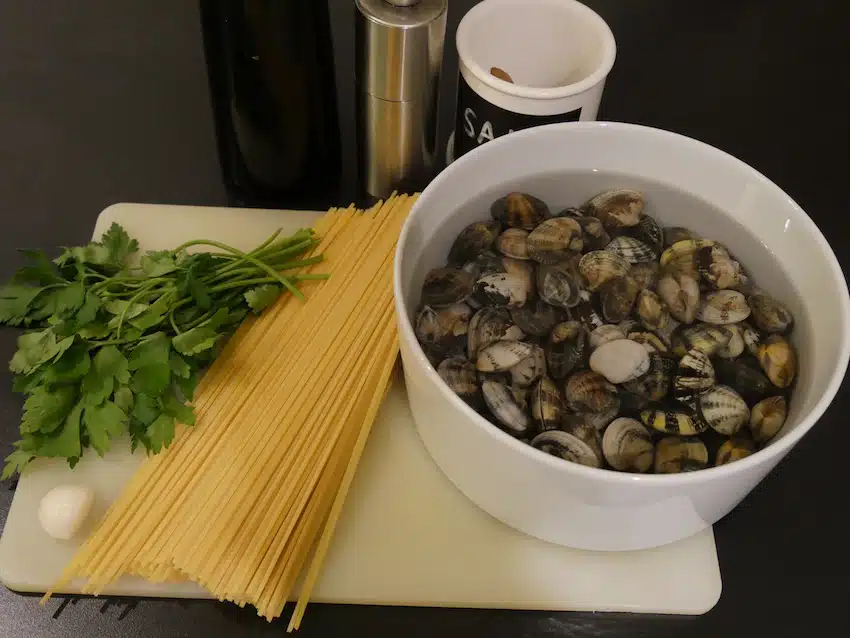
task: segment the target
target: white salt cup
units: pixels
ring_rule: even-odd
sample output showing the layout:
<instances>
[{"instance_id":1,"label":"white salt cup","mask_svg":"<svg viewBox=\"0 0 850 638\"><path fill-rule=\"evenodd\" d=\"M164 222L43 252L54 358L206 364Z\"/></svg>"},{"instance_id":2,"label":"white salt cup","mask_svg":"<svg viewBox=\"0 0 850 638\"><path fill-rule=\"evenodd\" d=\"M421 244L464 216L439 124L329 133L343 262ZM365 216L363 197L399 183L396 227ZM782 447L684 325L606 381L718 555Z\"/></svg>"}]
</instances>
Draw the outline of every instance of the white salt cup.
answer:
<instances>
[{"instance_id":1,"label":"white salt cup","mask_svg":"<svg viewBox=\"0 0 850 638\"><path fill-rule=\"evenodd\" d=\"M447 163L486 142L517 130L558 122L595 120L607 76L613 66L616 54L616 45L612 31L599 15L583 4L574 0L483 0L467 13L460 22L456 36L459 64L456 121L447 151ZM494 67L506 72L513 82L501 79L490 72Z\"/></svg>"}]
</instances>

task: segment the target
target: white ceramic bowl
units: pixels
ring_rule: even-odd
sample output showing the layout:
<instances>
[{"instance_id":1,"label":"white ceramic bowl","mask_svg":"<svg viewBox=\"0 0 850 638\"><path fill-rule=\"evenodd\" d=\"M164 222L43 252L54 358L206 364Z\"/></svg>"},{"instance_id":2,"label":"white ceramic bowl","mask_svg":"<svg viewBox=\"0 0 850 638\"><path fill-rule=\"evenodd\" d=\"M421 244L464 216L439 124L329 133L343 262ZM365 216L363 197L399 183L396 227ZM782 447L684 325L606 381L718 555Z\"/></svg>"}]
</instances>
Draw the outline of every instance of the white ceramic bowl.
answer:
<instances>
[{"instance_id":1,"label":"white ceramic bowl","mask_svg":"<svg viewBox=\"0 0 850 638\"><path fill-rule=\"evenodd\" d=\"M542 539L570 547L597 550L630 550L665 545L699 532L731 511L776 465L818 420L840 387L850 354L850 301L842 271L828 243L804 211L776 185L749 166L720 150L681 135L636 125L599 122L548 125L517 132L485 144L449 166L422 193L401 233L395 264L395 290L404 373L413 417L426 448L447 477L473 502L508 525ZM793 340L799 351L799 376L786 425L769 446L750 457L716 468L676 475L636 475L580 466L548 455L510 437L478 415L444 385L417 342L411 322L427 270L443 264L453 238L468 222L489 217L490 202L508 192L521 189L544 199L553 209L581 203L597 192L614 187L632 187L646 193L647 211L666 225L683 225L726 244L753 275L758 284L787 303L796 318Z\"/></svg>"}]
</instances>

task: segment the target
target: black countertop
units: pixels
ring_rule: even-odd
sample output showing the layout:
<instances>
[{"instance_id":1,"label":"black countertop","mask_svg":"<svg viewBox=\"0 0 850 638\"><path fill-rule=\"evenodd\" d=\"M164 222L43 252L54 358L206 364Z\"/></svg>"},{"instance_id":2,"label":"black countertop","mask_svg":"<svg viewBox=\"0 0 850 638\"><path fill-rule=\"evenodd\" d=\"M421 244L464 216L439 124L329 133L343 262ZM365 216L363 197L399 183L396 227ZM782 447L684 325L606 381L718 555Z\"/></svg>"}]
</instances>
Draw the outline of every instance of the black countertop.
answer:
<instances>
[{"instance_id":1,"label":"black countertop","mask_svg":"<svg viewBox=\"0 0 850 638\"><path fill-rule=\"evenodd\" d=\"M0 279L9 276L15 264L14 247L47 248L87 241L99 211L117 201L218 205L227 204L216 155L196 3L157 0L0 2ZM618 57L603 98L599 119L634 122L673 130L720 147L754 166L781 186L808 211L829 240L846 270L850 260L846 186L850 171L850 36L850 4L836 0L690 0L587 0L609 23L618 41ZM702 617L656 617L627 615L421 609L312 605L300 633L305 636L616 636L850 636L846 566L850 561L850 521L845 514L850 430L841 415L850 408L847 383L823 419L737 509L715 526L723 583L722 600ZM54 599L43 609L36 599L0 589L0 637L69 636L270 636L285 633L284 622L268 624L251 610L215 602L105 599ZM353 11L350 0L330 0L337 53L345 172L340 205L354 198L353 95ZM457 66L452 36L458 21L475 0L451 0L442 104L443 140L452 117ZM20 403L9 391L10 378L3 365L0 380L0 454L5 457L17 437ZM0 485L0 526L4 522L13 494L8 483ZM13 334L0 333L0 360L9 360L14 348ZM825 576L838 570L836 584Z\"/></svg>"}]
</instances>

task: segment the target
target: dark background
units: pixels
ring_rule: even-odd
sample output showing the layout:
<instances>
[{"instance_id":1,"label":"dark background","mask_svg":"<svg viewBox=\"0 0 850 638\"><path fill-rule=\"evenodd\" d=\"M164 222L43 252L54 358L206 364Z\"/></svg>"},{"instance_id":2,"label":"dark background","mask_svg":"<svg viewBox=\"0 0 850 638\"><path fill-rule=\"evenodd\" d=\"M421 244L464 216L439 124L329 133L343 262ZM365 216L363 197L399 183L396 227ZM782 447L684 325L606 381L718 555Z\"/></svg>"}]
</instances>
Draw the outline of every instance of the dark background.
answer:
<instances>
[{"instance_id":1,"label":"dark background","mask_svg":"<svg viewBox=\"0 0 850 638\"><path fill-rule=\"evenodd\" d=\"M215 205L227 203L217 161L196 2L169 0L1 0L0 5L0 278L11 274L16 246L54 250L57 245L87 241L99 211L117 201ZM850 260L847 183L850 176L850 9L844 0L689 0L587 0L609 23L617 39L618 57L602 102L599 119L635 122L677 131L719 147L749 163L783 187L816 220L846 268ZM742 504L715 527L724 588L719 604L702 618L329 606L311 605L301 632L303 636L558 636L850 636L848 565L847 473L850 428L843 417L850 406L845 386L822 421ZM285 621L268 625L251 611L213 602L100 599L53 600L41 609L37 598L20 596L0 588L0 637L67 636L268 636L285 634ZM351 0L331 0L345 165L340 205L354 197L353 10ZM457 68L453 37L457 22L475 0L451 0L440 120L444 147L453 110ZM0 391L0 455L5 456L16 437L20 403L7 390ZM13 494L8 484L0 485L0 526L4 521ZM0 334L0 360L9 360L14 348L13 334ZM9 388L10 379L3 366L0 387Z\"/></svg>"}]
</instances>

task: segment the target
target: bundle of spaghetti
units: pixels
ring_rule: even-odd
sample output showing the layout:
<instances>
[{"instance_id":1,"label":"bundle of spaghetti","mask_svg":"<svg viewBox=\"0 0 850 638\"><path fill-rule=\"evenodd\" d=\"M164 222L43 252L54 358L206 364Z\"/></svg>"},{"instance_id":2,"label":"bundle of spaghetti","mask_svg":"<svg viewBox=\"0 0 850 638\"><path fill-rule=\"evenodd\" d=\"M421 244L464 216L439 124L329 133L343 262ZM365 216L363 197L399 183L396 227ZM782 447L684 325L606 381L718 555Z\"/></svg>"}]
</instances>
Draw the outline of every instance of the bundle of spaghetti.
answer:
<instances>
[{"instance_id":1,"label":"bundle of spaghetti","mask_svg":"<svg viewBox=\"0 0 850 638\"><path fill-rule=\"evenodd\" d=\"M285 294L261 316L244 321L200 382L194 404L197 417L194 427L180 426L174 441L163 453L147 458L65 570L54 590L77 578L86 578L83 593L97 594L122 575L133 574L154 581L193 580L220 600L253 605L268 621L280 616L299 579L302 587L289 629L297 629L316 581L372 425L389 386L398 351L392 282L395 245L415 196L395 195L368 210L331 209L313 226L321 241L313 251L324 259L304 271L329 273L327 281L307 280L301 288L306 302Z\"/></svg>"}]
</instances>

